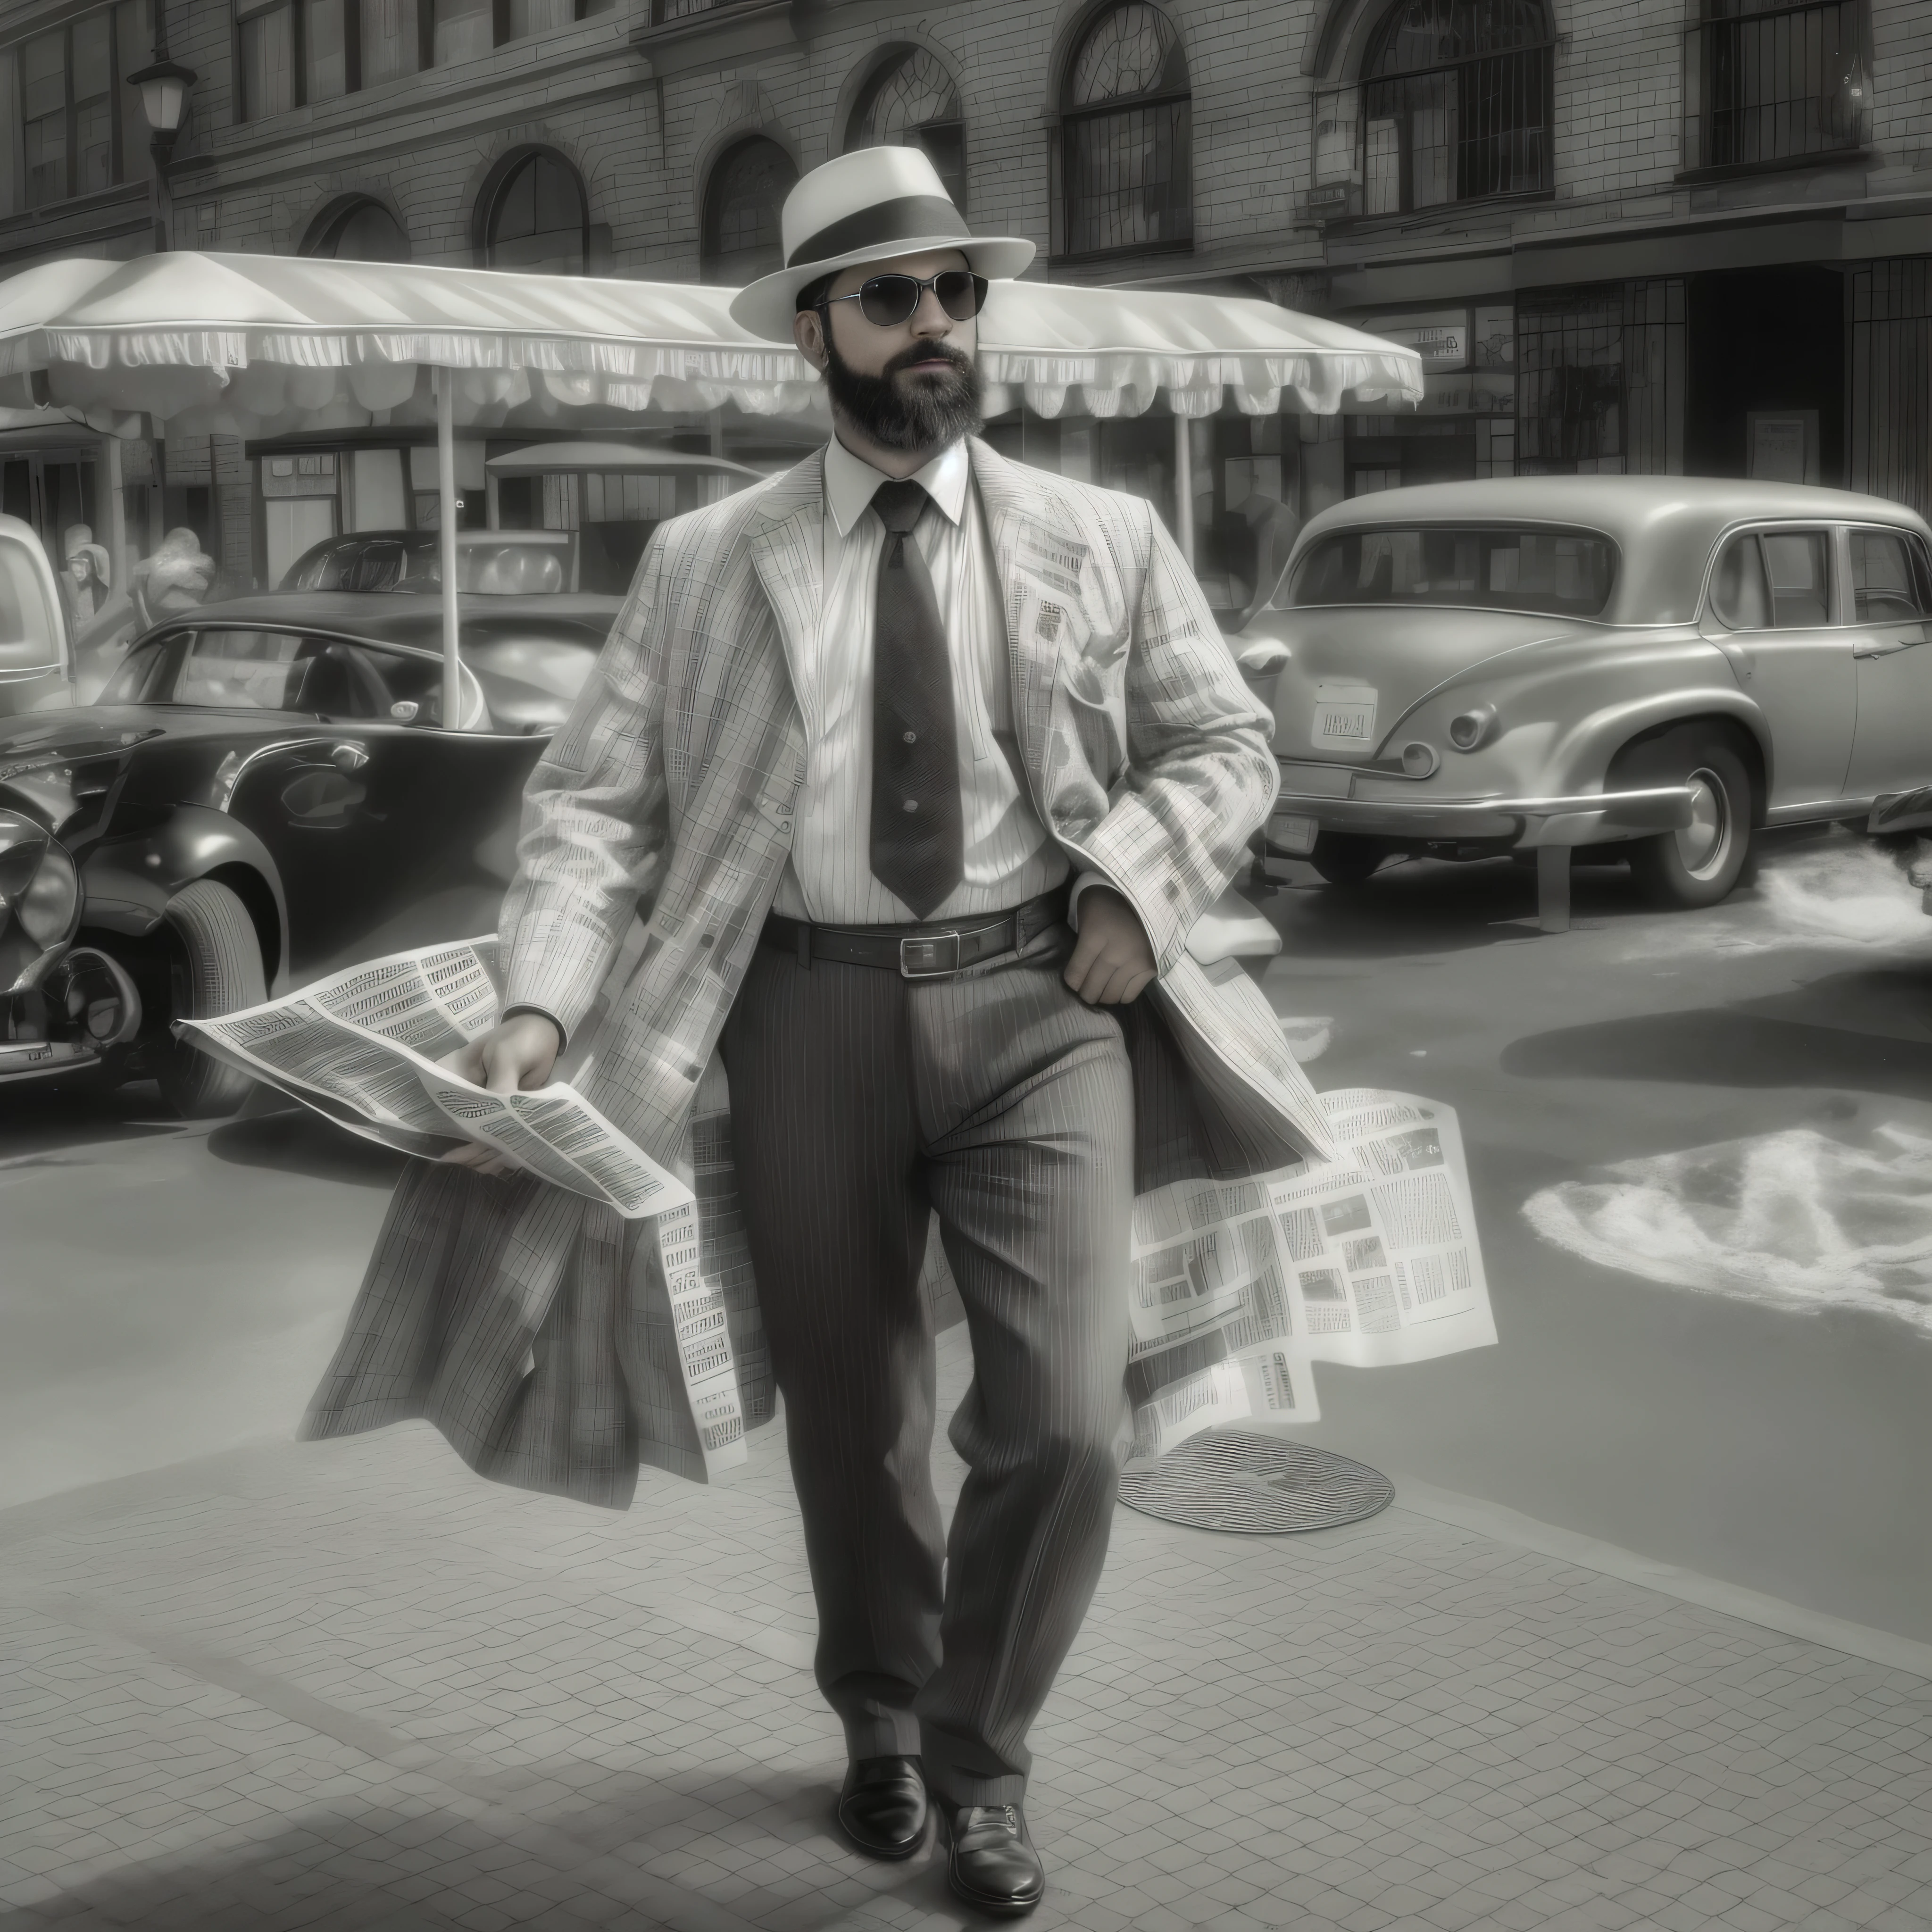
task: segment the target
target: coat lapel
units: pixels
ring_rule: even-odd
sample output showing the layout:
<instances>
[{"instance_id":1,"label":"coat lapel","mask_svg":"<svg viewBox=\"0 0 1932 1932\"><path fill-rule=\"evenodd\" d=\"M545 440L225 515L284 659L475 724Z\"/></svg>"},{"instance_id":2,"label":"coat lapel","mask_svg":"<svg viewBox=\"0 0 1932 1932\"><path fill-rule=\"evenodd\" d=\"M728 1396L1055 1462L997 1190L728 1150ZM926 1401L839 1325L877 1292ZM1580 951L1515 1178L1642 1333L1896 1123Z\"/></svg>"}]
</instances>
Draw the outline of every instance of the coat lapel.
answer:
<instances>
[{"instance_id":1,"label":"coat lapel","mask_svg":"<svg viewBox=\"0 0 1932 1932\"><path fill-rule=\"evenodd\" d=\"M824 458L822 452L816 452L771 484L762 503L766 521L747 538L748 552L776 618L794 698L801 687L800 665L819 616L823 585Z\"/></svg>"}]
</instances>

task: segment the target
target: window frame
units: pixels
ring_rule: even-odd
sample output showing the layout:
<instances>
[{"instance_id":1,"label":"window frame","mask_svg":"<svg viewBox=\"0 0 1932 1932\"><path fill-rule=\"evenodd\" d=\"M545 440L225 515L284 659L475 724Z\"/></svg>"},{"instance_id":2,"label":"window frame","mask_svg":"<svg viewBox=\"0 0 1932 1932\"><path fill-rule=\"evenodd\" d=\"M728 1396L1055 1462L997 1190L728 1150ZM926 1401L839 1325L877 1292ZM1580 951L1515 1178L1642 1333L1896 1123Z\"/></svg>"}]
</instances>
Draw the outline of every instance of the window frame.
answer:
<instances>
[{"instance_id":1,"label":"window frame","mask_svg":"<svg viewBox=\"0 0 1932 1932\"><path fill-rule=\"evenodd\" d=\"M1867 628L1932 622L1932 554L1920 533L1906 527L1873 520L1853 520L1837 526L1842 553L1840 564L1844 584L1846 622ZM1913 591L1924 608L1918 616L1908 618L1876 618L1858 616L1851 552L1852 538L1862 534L1893 537L1904 544L1916 579Z\"/></svg>"},{"instance_id":2,"label":"window frame","mask_svg":"<svg viewBox=\"0 0 1932 1932\"><path fill-rule=\"evenodd\" d=\"M1848 628L1852 622L1846 556L1843 547L1846 525L1834 520L1796 517L1748 521L1724 529L1713 542L1706 562L1698 620L1700 624L1708 619L1727 636L1742 637ZM1827 572L1826 617L1822 625L1766 625L1745 628L1732 626L1720 614L1715 604L1715 584L1720 560L1733 543L1748 537L1756 539L1781 534L1824 536ZM1760 554L1767 597L1772 600L1774 614L1775 594L1760 541Z\"/></svg>"},{"instance_id":3,"label":"window frame","mask_svg":"<svg viewBox=\"0 0 1932 1932\"><path fill-rule=\"evenodd\" d=\"M1869 0L1780 0L1752 11L1724 15L1713 12L1712 0L1694 0L1695 16L1683 30L1679 72L1683 124L1681 153L1686 164L1675 176L1678 182L1716 181L1843 164L1869 150L1871 138L1873 22ZM1713 50L1715 33L1724 29L1838 9L1850 4L1854 12L1854 70L1845 77L1862 82L1862 92L1852 92L1853 126L1850 138L1835 145L1800 148L1756 158L1712 161L1714 87L1718 63Z\"/></svg>"},{"instance_id":4,"label":"window frame","mask_svg":"<svg viewBox=\"0 0 1932 1932\"><path fill-rule=\"evenodd\" d=\"M1368 66L1407 0L1390 0L1368 37L1368 50L1354 89L1356 122L1354 141L1355 176L1360 188L1364 221L1407 220L1462 208L1549 198L1555 194L1556 150L1554 58L1556 35L1550 0L1539 0L1544 34L1540 40L1485 53L1466 56L1426 67L1371 75ZM1535 188L1496 190L1467 196L1453 194L1443 201L1418 205L1414 202L1412 160L1406 146L1400 151L1397 208L1370 214L1366 210L1370 89L1453 74L1488 62L1533 55L1540 56L1541 93L1545 115L1541 127L1546 178Z\"/></svg>"},{"instance_id":5,"label":"window frame","mask_svg":"<svg viewBox=\"0 0 1932 1932\"><path fill-rule=\"evenodd\" d=\"M583 266L574 272L587 278L591 273L591 202L587 182L575 162L552 146L531 142L516 147L500 158L486 178L476 202L473 231L478 266L493 268L492 253L497 244L494 231L499 210L507 193L526 168L544 158L568 170L576 182L582 214L580 237ZM520 272L540 272L526 268Z\"/></svg>"},{"instance_id":6,"label":"window frame","mask_svg":"<svg viewBox=\"0 0 1932 1932\"><path fill-rule=\"evenodd\" d=\"M1054 259L1070 262L1100 262L1155 254L1192 254L1194 246L1194 178L1192 167L1192 71L1179 26L1156 0L1106 0L1085 14L1070 41L1060 77L1053 146L1054 181L1053 184ZM1076 251L1070 244L1073 228L1072 146L1081 127L1110 116L1175 106L1180 109L1175 147L1185 155L1186 234L1184 237ZM1165 20L1180 52L1186 86L1115 98L1106 102L1075 106L1067 99L1075 70L1083 53L1109 16L1136 4L1145 5Z\"/></svg>"},{"instance_id":7,"label":"window frame","mask_svg":"<svg viewBox=\"0 0 1932 1932\"><path fill-rule=\"evenodd\" d=\"M20 114L21 172L18 190L20 213L34 212L126 184L128 180L121 90L124 84L123 69L135 56L134 50L122 50L118 5L110 0L107 4L91 8L7 44L14 58L14 105ZM26 51L34 43L58 36L62 45L63 101L59 110L65 146L62 190L45 200L34 200L31 190L31 166L26 154L26 133L31 123L26 110ZM104 188L84 188L77 178L80 164L80 115L81 107L104 100L108 116L110 151L109 181ZM98 18L104 22L108 37L109 86L104 94L76 98L74 33L83 23ZM34 123L52 118L49 115L31 117ZM0 214L16 212L0 208Z\"/></svg>"}]
</instances>

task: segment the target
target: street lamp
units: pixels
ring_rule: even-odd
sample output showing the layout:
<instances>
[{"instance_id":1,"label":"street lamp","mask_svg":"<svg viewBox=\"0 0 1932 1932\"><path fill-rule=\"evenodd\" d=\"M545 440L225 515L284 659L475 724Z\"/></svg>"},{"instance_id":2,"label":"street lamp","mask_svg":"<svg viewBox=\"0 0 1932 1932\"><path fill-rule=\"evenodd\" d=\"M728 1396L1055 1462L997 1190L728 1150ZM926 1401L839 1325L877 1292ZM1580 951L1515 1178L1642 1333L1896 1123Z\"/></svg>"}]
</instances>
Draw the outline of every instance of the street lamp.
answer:
<instances>
[{"instance_id":1,"label":"street lamp","mask_svg":"<svg viewBox=\"0 0 1932 1932\"><path fill-rule=\"evenodd\" d=\"M155 19L154 60L151 64L126 76L128 84L140 90L143 113L151 129L151 150L155 168L158 212L158 249L164 251L168 245L167 225L171 209L167 192L167 176L172 149L184 116L188 94L198 77L194 71L171 59L167 51L164 4L158 2Z\"/></svg>"}]
</instances>

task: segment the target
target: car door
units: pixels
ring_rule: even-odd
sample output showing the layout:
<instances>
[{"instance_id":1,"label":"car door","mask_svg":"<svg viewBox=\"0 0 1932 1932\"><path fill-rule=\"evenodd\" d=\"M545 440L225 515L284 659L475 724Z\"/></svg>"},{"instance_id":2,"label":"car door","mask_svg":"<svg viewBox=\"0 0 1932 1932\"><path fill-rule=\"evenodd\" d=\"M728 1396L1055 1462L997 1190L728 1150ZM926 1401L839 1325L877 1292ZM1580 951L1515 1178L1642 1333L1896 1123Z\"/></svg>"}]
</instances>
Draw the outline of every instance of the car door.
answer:
<instances>
[{"instance_id":1,"label":"car door","mask_svg":"<svg viewBox=\"0 0 1932 1932\"><path fill-rule=\"evenodd\" d=\"M1712 578L1705 632L1730 658L1743 692L1757 703L1771 728L1772 745L1769 806L1772 812L1801 818L1804 807L1836 801L1843 796L1852 751L1857 703L1851 629L1836 618L1834 531L1827 526L1789 525L1744 531L1727 538L1718 552Z\"/></svg>"},{"instance_id":2,"label":"car door","mask_svg":"<svg viewBox=\"0 0 1932 1932\"><path fill-rule=\"evenodd\" d=\"M1853 526L1844 532L1846 579L1851 593L1852 646L1856 681L1856 723L1848 792L1856 797L1893 796L1932 784L1932 563L1916 536L1901 530Z\"/></svg>"},{"instance_id":3,"label":"car door","mask_svg":"<svg viewBox=\"0 0 1932 1932\"><path fill-rule=\"evenodd\" d=\"M295 632L204 622L196 632L176 674L172 702L222 715L230 721L233 740L218 777L218 794L226 809L266 847L281 881L289 918L290 972L298 981L357 954L356 945L377 924L377 893L371 889L386 870L388 826L375 796L385 750L381 686L356 679L350 646Z\"/></svg>"}]
</instances>

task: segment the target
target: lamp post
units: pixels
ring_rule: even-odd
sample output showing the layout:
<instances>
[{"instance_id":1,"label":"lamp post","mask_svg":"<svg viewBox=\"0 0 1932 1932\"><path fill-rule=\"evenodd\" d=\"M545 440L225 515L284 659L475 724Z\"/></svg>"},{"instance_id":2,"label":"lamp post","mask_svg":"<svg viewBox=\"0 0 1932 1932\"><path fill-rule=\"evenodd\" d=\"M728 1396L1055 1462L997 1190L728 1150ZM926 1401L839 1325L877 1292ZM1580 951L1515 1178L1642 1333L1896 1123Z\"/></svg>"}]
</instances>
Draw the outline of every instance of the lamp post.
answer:
<instances>
[{"instance_id":1,"label":"lamp post","mask_svg":"<svg viewBox=\"0 0 1932 1932\"><path fill-rule=\"evenodd\" d=\"M164 0L156 0L154 58L151 64L127 76L127 82L140 90L143 112L151 130L151 152L154 164L157 206L156 238L158 253L167 250L172 203L168 189L168 173L172 150L184 118L188 92L198 77L194 71L171 59L167 50Z\"/></svg>"}]
</instances>

